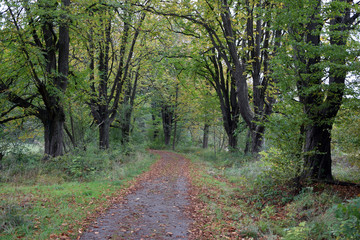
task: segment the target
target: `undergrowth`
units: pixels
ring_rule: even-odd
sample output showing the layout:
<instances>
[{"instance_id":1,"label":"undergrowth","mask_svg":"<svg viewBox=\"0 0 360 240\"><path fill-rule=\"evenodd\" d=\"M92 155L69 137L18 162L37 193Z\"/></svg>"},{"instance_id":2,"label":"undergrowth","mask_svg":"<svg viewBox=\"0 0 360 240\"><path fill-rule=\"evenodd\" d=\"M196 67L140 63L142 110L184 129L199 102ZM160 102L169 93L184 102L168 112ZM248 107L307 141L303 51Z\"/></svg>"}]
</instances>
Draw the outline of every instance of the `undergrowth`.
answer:
<instances>
[{"instance_id":1,"label":"undergrowth","mask_svg":"<svg viewBox=\"0 0 360 240\"><path fill-rule=\"evenodd\" d=\"M110 198L115 195L127 185L128 181L148 169L156 157L145 151L137 151L133 153L122 154L119 150L100 151L94 148L85 152L83 151L74 152L58 158L43 160L41 155L32 153L21 153L10 154L4 159L0 180L0 239L16 239L20 238L31 239L49 239L58 236L74 238L79 234L78 230L85 219L97 209L103 209L108 206Z\"/></svg>"},{"instance_id":2,"label":"undergrowth","mask_svg":"<svg viewBox=\"0 0 360 240\"><path fill-rule=\"evenodd\" d=\"M227 238L234 239L244 238L263 239L294 239L298 240L305 239L360 239L360 197L350 200L345 200L340 196L329 186L308 185L299 192L293 188L291 182L278 181L272 174L268 166L261 161L238 153L222 152L215 156L213 152L201 149L186 149L185 153L194 163L197 169L201 174L193 175L193 181L201 190L200 198L207 206L206 214L209 220L202 229L207 239L223 239ZM335 173L341 171L335 169Z\"/></svg>"}]
</instances>

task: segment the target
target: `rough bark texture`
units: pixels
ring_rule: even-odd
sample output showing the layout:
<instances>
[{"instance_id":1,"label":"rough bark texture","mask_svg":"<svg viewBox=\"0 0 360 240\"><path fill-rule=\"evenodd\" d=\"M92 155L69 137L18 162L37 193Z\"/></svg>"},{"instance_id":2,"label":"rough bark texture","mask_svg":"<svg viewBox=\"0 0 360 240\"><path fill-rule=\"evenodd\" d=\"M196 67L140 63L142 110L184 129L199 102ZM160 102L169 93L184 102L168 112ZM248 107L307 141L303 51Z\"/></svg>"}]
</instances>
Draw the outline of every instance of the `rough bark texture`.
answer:
<instances>
[{"instance_id":1,"label":"rough bark texture","mask_svg":"<svg viewBox=\"0 0 360 240\"><path fill-rule=\"evenodd\" d=\"M328 180L333 180L331 168L332 167L331 152L331 126L326 125L318 126L313 125L306 128L305 145L305 152L310 153L305 156L305 177L309 177L317 179Z\"/></svg>"},{"instance_id":2,"label":"rough bark texture","mask_svg":"<svg viewBox=\"0 0 360 240\"><path fill-rule=\"evenodd\" d=\"M48 111L44 111L44 114L42 118L42 122L44 126L44 134L45 148L44 152L46 155L53 156L53 157L62 155L64 152L64 133L63 128L64 130L65 115L62 109L58 109L60 110L54 114L55 113L48 113Z\"/></svg>"},{"instance_id":3,"label":"rough bark texture","mask_svg":"<svg viewBox=\"0 0 360 240\"><path fill-rule=\"evenodd\" d=\"M110 124L110 120L108 117L107 120L100 124L99 127L99 148L102 149L108 149L109 147L109 138Z\"/></svg>"},{"instance_id":4,"label":"rough bark texture","mask_svg":"<svg viewBox=\"0 0 360 240\"><path fill-rule=\"evenodd\" d=\"M202 146L204 149L208 148L208 142L209 138L210 126L209 124L205 124L204 126L203 133L203 142Z\"/></svg>"}]
</instances>

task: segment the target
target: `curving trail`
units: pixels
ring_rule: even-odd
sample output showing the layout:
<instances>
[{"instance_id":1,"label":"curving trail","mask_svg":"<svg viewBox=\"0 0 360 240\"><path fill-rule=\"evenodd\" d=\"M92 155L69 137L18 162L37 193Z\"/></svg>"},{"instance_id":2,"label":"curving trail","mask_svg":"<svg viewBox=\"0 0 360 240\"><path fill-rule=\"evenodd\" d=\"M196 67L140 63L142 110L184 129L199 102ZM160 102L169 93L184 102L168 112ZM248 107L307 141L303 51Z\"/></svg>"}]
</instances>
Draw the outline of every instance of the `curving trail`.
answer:
<instances>
[{"instance_id":1,"label":"curving trail","mask_svg":"<svg viewBox=\"0 0 360 240\"><path fill-rule=\"evenodd\" d=\"M169 152L151 150L162 157L152 166L150 171L146 173L146 177L140 181L136 191L126 196L123 202L115 205L111 208L92 225L80 238L81 240L106 239L188 239L190 231L189 227L193 221L186 212L190 206L189 194L188 192L190 188L188 175L189 173L189 161L180 155Z\"/></svg>"}]
</instances>

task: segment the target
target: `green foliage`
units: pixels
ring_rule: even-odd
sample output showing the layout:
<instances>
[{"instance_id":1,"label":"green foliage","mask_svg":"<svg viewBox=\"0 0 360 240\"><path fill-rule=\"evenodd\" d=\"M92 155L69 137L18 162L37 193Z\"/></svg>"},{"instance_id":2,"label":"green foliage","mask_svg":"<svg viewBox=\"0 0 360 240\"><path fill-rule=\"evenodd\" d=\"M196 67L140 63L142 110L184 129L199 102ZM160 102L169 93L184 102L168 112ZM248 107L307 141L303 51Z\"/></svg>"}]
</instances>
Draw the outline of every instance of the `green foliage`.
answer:
<instances>
[{"instance_id":1,"label":"green foliage","mask_svg":"<svg viewBox=\"0 0 360 240\"><path fill-rule=\"evenodd\" d=\"M275 179L280 182L285 182L296 177L298 177L302 170L303 162L303 155L302 151L303 139L303 135L301 129L305 122L305 118L301 110L301 106L287 97L283 101L279 101L274 108L275 112L281 112L279 113L274 113L269 117L269 121L265 124L267 131L265 135L266 142L269 147L260 153L262 157L261 159L268 168L270 173L273 177Z\"/></svg>"},{"instance_id":2,"label":"green foliage","mask_svg":"<svg viewBox=\"0 0 360 240\"><path fill-rule=\"evenodd\" d=\"M359 99L346 99L343 106L340 111L336 119L334 128L332 132L333 136L333 142L337 150L341 153L345 154L346 158L353 164L360 167L360 151L359 153L360 145L360 120L359 116L360 110Z\"/></svg>"},{"instance_id":3,"label":"green foliage","mask_svg":"<svg viewBox=\"0 0 360 240\"><path fill-rule=\"evenodd\" d=\"M328 192L324 192L320 194L313 192L312 188L305 188L299 195L295 197L293 202L287 206L288 216L292 221L296 223L296 219L301 219L301 222L296 226L285 229L285 234L284 239L297 239L302 240L309 239L335 239L337 235L333 233L338 230L341 223L341 219L336 218L334 212L334 206L338 206L341 201L336 195ZM342 239L349 239L347 238L339 238Z\"/></svg>"},{"instance_id":4,"label":"green foliage","mask_svg":"<svg viewBox=\"0 0 360 240\"><path fill-rule=\"evenodd\" d=\"M308 239L309 240L311 239L309 235L310 233L310 227L306 225L306 222L301 222L299 225L299 226L292 228L288 231L287 232L286 237L285 235L284 239L289 240L304 240Z\"/></svg>"},{"instance_id":5,"label":"green foliage","mask_svg":"<svg viewBox=\"0 0 360 240\"><path fill-rule=\"evenodd\" d=\"M334 213L337 221L332 227L332 231L335 236L339 239L359 239L360 237L360 197L350 200L346 203L339 204L335 206L332 210Z\"/></svg>"}]
</instances>

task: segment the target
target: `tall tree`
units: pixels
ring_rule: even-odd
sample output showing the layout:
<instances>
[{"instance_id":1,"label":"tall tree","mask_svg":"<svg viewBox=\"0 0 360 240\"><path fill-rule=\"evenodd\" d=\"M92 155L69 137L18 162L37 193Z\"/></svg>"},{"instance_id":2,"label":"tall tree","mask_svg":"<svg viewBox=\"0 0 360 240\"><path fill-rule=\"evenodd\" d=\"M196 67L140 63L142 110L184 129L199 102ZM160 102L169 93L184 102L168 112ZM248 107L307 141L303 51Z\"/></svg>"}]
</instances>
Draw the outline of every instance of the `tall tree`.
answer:
<instances>
[{"instance_id":1,"label":"tall tree","mask_svg":"<svg viewBox=\"0 0 360 240\"><path fill-rule=\"evenodd\" d=\"M5 24L1 31L2 45L1 43L3 61L1 65L0 92L11 104L10 108L2 114L3 119L1 123L28 116L33 115L40 119L44 127L45 154L53 157L62 155L64 151L63 131L65 119L64 107L62 98L67 88L69 67L69 12L70 0L62 0L60 5L57 1L14 1L6 0L3 7L6 8L3 20ZM24 109L20 115L11 115L19 108Z\"/></svg>"},{"instance_id":2,"label":"tall tree","mask_svg":"<svg viewBox=\"0 0 360 240\"><path fill-rule=\"evenodd\" d=\"M285 64L293 70L293 76L296 80L296 91L304 112L306 119L303 124L304 144L304 166L303 177L319 180L332 180L331 135L334 119L341 105L344 94L346 77L349 70L349 62L352 50L348 43L350 33L360 14L356 12L354 2L345 0L334 0L330 2L323 2L319 0L295 2L284 1L284 15L290 16L292 20L287 21L286 25L291 45L290 53L292 56L291 63Z\"/></svg>"},{"instance_id":3,"label":"tall tree","mask_svg":"<svg viewBox=\"0 0 360 240\"><path fill-rule=\"evenodd\" d=\"M88 103L95 122L99 130L99 149L105 149L109 148L109 137L110 127L116 117L123 94L133 67L132 62L141 27L145 18L145 14L141 12L136 12L129 2L123 2L118 6L105 1L101 1L88 4L86 8L88 16L88 21L84 21L83 43L86 47L88 57L87 66L90 71L89 83L89 88L85 90L90 96Z\"/></svg>"}]
</instances>

